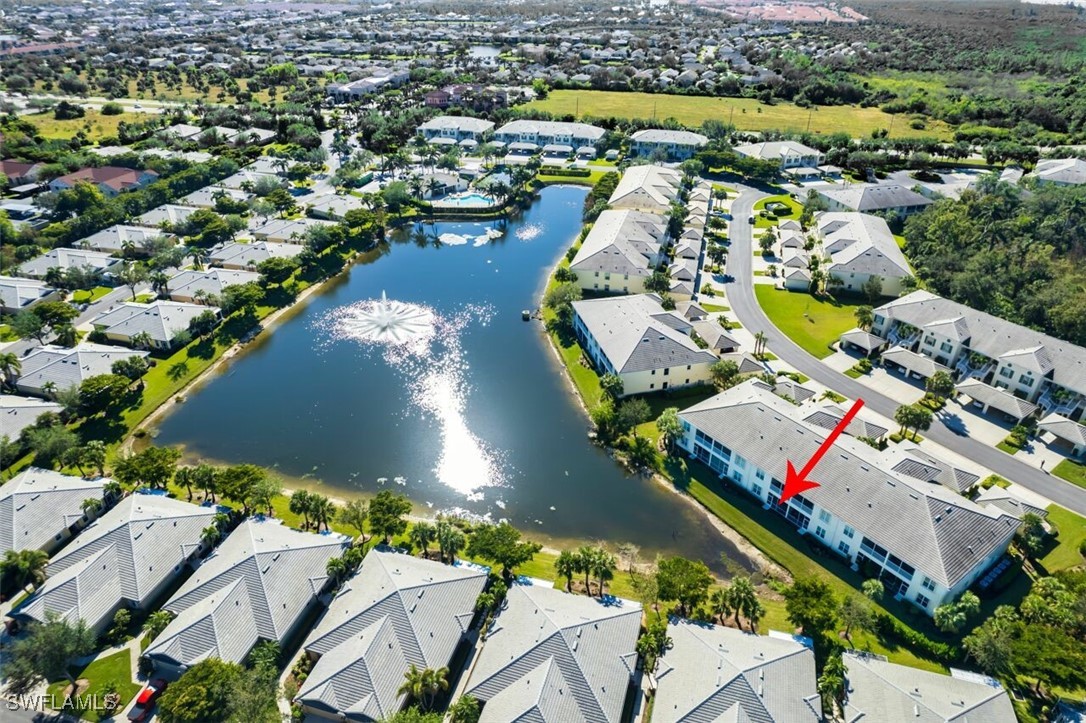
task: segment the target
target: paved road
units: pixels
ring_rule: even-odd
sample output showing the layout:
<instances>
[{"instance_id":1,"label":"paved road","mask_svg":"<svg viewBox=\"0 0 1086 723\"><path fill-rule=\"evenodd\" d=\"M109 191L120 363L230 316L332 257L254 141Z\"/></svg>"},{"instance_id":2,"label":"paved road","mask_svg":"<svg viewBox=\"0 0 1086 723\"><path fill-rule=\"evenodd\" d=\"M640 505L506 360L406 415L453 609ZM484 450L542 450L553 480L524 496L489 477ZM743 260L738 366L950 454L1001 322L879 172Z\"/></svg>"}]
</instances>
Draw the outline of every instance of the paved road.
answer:
<instances>
[{"instance_id":1,"label":"paved road","mask_svg":"<svg viewBox=\"0 0 1086 723\"><path fill-rule=\"evenodd\" d=\"M760 330L766 334L768 347L783 361L814 380L852 399L863 398L866 406L891 420L900 403L830 368L798 346L774 326L759 305L753 291L752 256L753 252L752 227L747 221L752 212L754 203L769 194L750 188L740 187L741 194L732 204L733 221L730 231L731 246L728 256L728 273L732 280L726 286L728 303L737 320L752 332ZM947 417L936 415L936 421L925 436L988 469L1080 514L1086 515L1086 490L1045 473L979 441L959 435L946 426Z\"/></svg>"}]
</instances>

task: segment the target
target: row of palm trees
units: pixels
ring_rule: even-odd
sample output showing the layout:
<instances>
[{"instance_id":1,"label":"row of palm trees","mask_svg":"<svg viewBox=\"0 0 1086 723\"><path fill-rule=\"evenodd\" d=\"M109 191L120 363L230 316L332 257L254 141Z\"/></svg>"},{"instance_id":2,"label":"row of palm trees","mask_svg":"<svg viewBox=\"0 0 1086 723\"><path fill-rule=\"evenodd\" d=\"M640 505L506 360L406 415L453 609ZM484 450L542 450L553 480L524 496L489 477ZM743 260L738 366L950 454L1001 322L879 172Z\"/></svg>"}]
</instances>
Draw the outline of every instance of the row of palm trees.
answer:
<instances>
[{"instance_id":1,"label":"row of palm trees","mask_svg":"<svg viewBox=\"0 0 1086 723\"><path fill-rule=\"evenodd\" d=\"M758 599L754 585L748 577L737 577L729 586L715 590L710 596L709 603L712 614L716 616L722 626L728 617L733 616L736 627L742 630L741 617L747 620L751 632L756 632L758 623L764 617L766 610Z\"/></svg>"},{"instance_id":2,"label":"row of palm trees","mask_svg":"<svg viewBox=\"0 0 1086 723\"><path fill-rule=\"evenodd\" d=\"M596 577L598 594L602 598L604 594L606 582L613 578L617 565L617 559L600 546L591 546L585 545L574 551L565 550L560 553L554 564L556 572L561 576L566 578L566 592L572 592L572 582L574 574L583 574L585 593L591 595L591 577Z\"/></svg>"},{"instance_id":3,"label":"row of palm trees","mask_svg":"<svg viewBox=\"0 0 1086 723\"><path fill-rule=\"evenodd\" d=\"M337 509L335 505L328 497L305 490L296 490L291 496L288 507L292 513L302 515L303 519L303 531L312 527L318 531L322 528L329 530L329 525L336 518Z\"/></svg>"},{"instance_id":4,"label":"row of palm trees","mask_svg":"<svg viewBox=\"0 0 1086 723\"><path fill-rule=\"evenodd\" d=\"M440 518L434 523L423 521L416 522L407 534L413 546L418 548L422 557L429 557L429 547L431 543L437 542L440 562L451 565L456 559L456 555L466 547L467 539L465 533L450 521L444 518Z\"/></svg>"}]
</instances>

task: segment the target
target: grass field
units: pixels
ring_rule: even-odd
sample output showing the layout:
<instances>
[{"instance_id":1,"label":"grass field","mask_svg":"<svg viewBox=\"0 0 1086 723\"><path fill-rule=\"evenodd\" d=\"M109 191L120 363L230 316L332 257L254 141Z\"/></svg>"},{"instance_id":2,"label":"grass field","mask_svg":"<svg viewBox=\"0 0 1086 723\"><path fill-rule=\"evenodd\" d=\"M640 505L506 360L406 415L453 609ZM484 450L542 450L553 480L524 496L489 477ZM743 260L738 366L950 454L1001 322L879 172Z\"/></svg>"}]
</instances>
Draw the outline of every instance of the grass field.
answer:
<instances>
[{"instance_id":1,"label":"grass field","mask_svg":"<svg viewBox=\"0 0 1086 723\"><path fill-rule=\"evenodd\" d=\"M935 137L948 140L953 136L950 127L940 121L929 121L926 130L910 129L907 118L891 116L876 108L863 108L848 106L830 106L807 109L788 103L765 105L753 99L671 95L629 92L582 90L554 90L545 99L533 101L524 107L562 115L631 118L673 118L687 126L695 127L710 119L731 123L741 130L763 131L768 129L830 133L844 131L855 137L869 137L872 131L892 128L891 137Z\"/></svg>"},{"instance_id":2,"label":"grass field","mask_svg":"<svg viewBox=\"0 0 1086 723\"><path fill-rule=\"evenodd\" d=\"M838 340L841 334L856 326L854 311L861 302L819 299L805 293L778 290L767 284L756 284L754 288L758 301L772 322L785 334L805 350L817 358L823 358L833 353L829 345Z\"/></svg>"},{"instance_id":3,"label":"grass field","mask_svg":"<svg viewBox=\"0 0 1086 723\"><path fill-rule=\"evenodd\" d=\"M140 691L140 686L131 681L131 658L129 650L125 649L116 653L100 658L79 671L71 670L77 679L86 679L90 686L81 694L85 698L96 695L99 702L105 694L107 684L114 683L120 696L122 709ZM68 684L66 679L48 685L48 692L54 696L55 703L59 707L64 700L63 693ZM102 720L97 711L89 710L79 712L80 718L90 721ZM69 709L68 712L75 713Z\"/></svg>"},{"instance_id":4,"label":"grass field","mask_svg":"<svg viewBox=\"0 0 1086 723\"><path fill-rule=\"evenodd\" d=\"M756 229L762 229L777 225L781 222L788 220L798 220L802 212L802 204L796 201L786 194L782 194L765 198L755 203L753 209L756 215L754 225ZM771 203L781 203L792 209L788 215L764 217L761 213ZM759 251L756 255L761 255Z\"/></svg>"},{"instance_id":5,"label":"grass field","mask_svg":"<svg viewBox=\"0 0 1086 723\"><path fill-rule=\"evenodd\" d=\"M44 138L71 138L81 131L85 132L88 139L94 141L104 137L116 135L119 123L123 122L130 123L143 122L153 117L144 113L128 112L110 116L104 115L98 110L87 108L83 118L67 120L56 120L52 111L27 115L20 118L35 125Z\"/></svg>"},{"instance_id":6,"label":"grass field","mask_svg":"<svg viewBox=\"0 0 1086 723\"><path fill-rule=\"evenodd\" d=\"M1044 567L1050 573L1083 565L1085 561L1080 551L1080 547L1086 539L1086 519L1062 507L1051 505L1048 509L1048 522L1056 527L1059 531L1059 544L1047 553L1041 560Z\"/></svg>"},{"instance_id":7,"label":"grass field","mask_svg":"<svg viewBox=\"0 0 1086 723\"><path fill-rule=\"evenodd\" d=\"M111 287L99 286L92 289L86 290L78 290L73 292L71 300L75 303L89 303L97 300L109 293L112 289Z\"/></svg>"},{"instance_id":8,"label":"grass field","mask_svg":"<svg viewBox=\"0 0 1086 723\"><path fill-rule=\"evenodd\" d=\"M1052 473L1057 476L1078 486L1086 488L1086 465L1080 462L1069 459L1065 459L1052 469Z\"/></svg>"}]
</instances>

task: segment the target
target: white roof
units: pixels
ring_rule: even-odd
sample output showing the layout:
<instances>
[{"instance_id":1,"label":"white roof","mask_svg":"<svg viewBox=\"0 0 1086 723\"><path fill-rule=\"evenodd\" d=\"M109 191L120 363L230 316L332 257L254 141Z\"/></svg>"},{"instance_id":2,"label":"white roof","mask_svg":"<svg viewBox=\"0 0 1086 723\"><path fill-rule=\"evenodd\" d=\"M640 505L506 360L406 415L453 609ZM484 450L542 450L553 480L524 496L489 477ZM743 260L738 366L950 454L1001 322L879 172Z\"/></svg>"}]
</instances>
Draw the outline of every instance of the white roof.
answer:
<instances>
[{"instance_id":1,"label":"white roof","mask_svg":"<svg viewBox=\"0 0 1086 723\"><path fill-rule=\"evenodd\" d=\"M118 360L135 356L146 357L148 352L86 342L82 342L73 348L49 345L35 348L21 360L22 368L16 384L17 388L25 393L41 394L43 386L52 381L57 390L66 390L93 376L111 373L112 364Z\"/></svg>"},{"instance_id":2,"label":"white roof","mask_svg":"<svg viewBox=\"0 0 1086 723\"><path fill-rule=\"evenodd\" d=\"M902 278L911 274L911 269L885 220L872 215L854 212L824 212L817 215L815 222L823 241L823 247L831 253L830 274L860 273L880 276L884 278Z\"/></svg>"},{"instance_id":3,"label":"white roof","mask_svg":"<svg viewBox=\"0 0 1086 723\"><path fill-rule=\"evenodd\" d=\"M253 198L254 194L236 189L232 189L219 186L209 186L193 192L179 199L184 204L206 208L214 208L217 196L224 195L232 200L244 202Z\"/></svg>"},{"instance_id":4,"label":"white roof","mask_svg":"<svg viewBox=\"0 0 1086 723\"><path fill-rule=\"evenodd\" d=\"M27 276L42 277L52 268L68 269L77 268L88 268L106 271L122 261L108 253L74 248L59 247L51 250L47 253L25 262L19 266L19 273Z\"/></svg>"},{"instance_id":5,"label":"white roof","mask_svg":"<svg viewBox=\"0 0 1086 723\"><path fill-rule=\"evenodd\" d=\"M148 304L132 302L122 302L111 307L91 320L92 325L108 334L113 334L130 339L140 333L147 333L151 339L160 342L170 342L179 332L188 330L190 322L199 315L209 311L217 314L220 310L216 307L212 307L189 303L158 300Z\"/></svg>"},{"instance_id":6,"label":"white roof","mask_svg":"<svg viewBox=\"0 0 1086 723\"><path fill-rule=\"evenodd\" d=\"M634 133L629 137L632 142L644 143L673 144L691 146L701 146L707 144L709 139L702 134L681 130L653 129L644 129Z\"/></svg>"},{"instance_id":7,"label":"white roof","mask_svg":"<svg viewBox=\"0 0 1086 723\"><path fill-rule=\"evenodd\" d=\"M510 122L500 127L497 131L498 135L511 134L531 134L547 136L563 136L568 135L576 139L584 139L597 142L605 133L604 129L584 123L548 121L525 119L518 119Z\"/></svg>"},{"instance_id":8,"label":"white roof","mask_svg":"<svg viewBox=\"0 0 1086 723\"><path fill-rule=\"evenodd\" d=\"M114 225L76 242L74 246L83 246L100 251L117 252L122 251L126 242L131 242L138 248L142 247L147 241L163 236L164 232L161 229L134 225Z\"/></svg>"},{"instance_id":9,"label":"white roof","mask_svg":"<svg viewBox=\"0 0 1086 723\"><path fill-rule=\"evenodd\" d=\"M616 723L620 720L627 689L637 661L636 645L642 613L640 604L609 597L602 600L546 587L517 585L510 588L505 605L493 623L467 683L466 693L486 703L479 723L495 723L528 719L542 723Z\"/></svg>"},{"instance_id":10,"label":"white roof","mask_svg":"<svg viewBox=\"0 0 1086 723\"><path fill-rule=\"evenodd\" d=\"M310 707L375 720L388 718L401 708L404 699L397 692L410 665L435 669L448 665L456 648L474 618L474 604L486 581L485 573L476 569L450 566L402 554L371 549L357 574L345 584L303 646L307 652L320 656L296 697Z\"/></svg>"},{"instance_id":11,"label":"white roof","mask_svg":"<svg viewBox=\"0 0 1086 723\"><path fill-rule=\"evenodd\" d=\"M81 503L88 498L101 499L103 486L109 480L101 478L90 480L31 466L0 487L0 554L9 550L40 549L47 547L54 537L70 527L83 516Z\"/></svg>"},{"instance_id":12,"label":"white roof","mask_svg":"<svg viewBox=\"0 0 1086 723\"><path fill-rule=\"evenodd\" d=\"M250 518L237 527L200 566L162 608L178 615L155 640L145 653L152 658L163 659L176 665L191 665L209 656L240 664L259 639L283 642L325 584L327 560L341 555L351 542L345 536L313 534L292 529L275 520L258 520Z\"/></svg>"},{"instance_id":13,"label":"white roof","mask_svg":"<svg viewBox=\"0 0 1086 723\"><path fill-rule=\"evenodd\" d=\"M900 184L854 184L841 188L819 188L817 193L855 211L869 212L930 205L932 200Z\"/></svg>"},{"instance_id":14,"label":"white roof","mask_svg":"<svg viewBox=\"0 0 1086 723\"><path fill-rule=\"evenodd\" d=\"M460 131L475 133L483 133L493 128L495 123L485 119L466 116L437 116L420 125L419 130L439 130L454 129Z\"/></svg>"},{"instance_id":15,"label":"white roof","mask_svg":"<svg viewBox=\"0 0 1086 723\"><path fill-rule=\"evenodd\" d=\"M609 210L602 212L583 241L570 265L572 271L588 275L596 271L644 277L651 276L667 241L667 218L658 214L629 210Z\"/></svg>"},{"instance_id":16,"label":"white roof","mask_svg":"<svg viewBox=\"0 0 1086 723\"><path fill-rule=\"evenodd\" d=\"M1070 185L1078 185L1086 183L1086 161L1076 158L1068 158L1064 159L1051 159L1038 161L1031 175L1042 181Z\"/></svg>"},{"instance_id":17,"label":"white roof","mask_svg":"<svg viewBox=\"0 0 1086 723\"><path fill-rule=\"evenodd\" d=\"M201 290L215 296L220 296L225 288L232 285L237 285L259 281L261 275L255 271L237 270L231 270L219 268L210 268L204 271L189 270L180 272L170 279L169 288L171 297L195 298L195 294Z\"/></svg>"},{"instance_id":18,"label":"white roof","mask_svg":"<svg viewBox=\"0 0 1086 723\"><path fill-rule=\"evenodd\" d=\"M183 222L193 213L199 209L199 207L174 204L165 204L150 210L139 216L135 220L139 225L157 227L164 223L172 226Z\"/></svg>"},{"instance_id":19,"label":"white roof","mask_svg":"<svg viewBox=\"0 0 1086 723\"><path fill-rule=\"evenodd\" d=\"M612 208L623 208L650 211L658 211L666 213L670 210L671 203L677 199L682 175L673 169L655 165L637 165L627 169L620 180L610 198L609 203Z\"/></svg>"},{"instance_id":20,"label":"white roof","mask_svg":"<svg viewBox=\"0 0 1086 723\"><path fill-rule=\"evenodd\" d=\"M97 628L109 620L118 606L125 602L138 606L145 605L168 578L175 576L200 545L201 532L212 522L216 510L157 495L133 494L125 498L81 533L49 563L47 570L49 577L45 584L18 609L18 613L40 621L44 620L47 612L55 612L67 620L84 619L91 628Z\"/></svg>"},{"instance_id":21,"label":"white roof","mask_svg":"<svg viewBox=\"0 0 1086 723\"><path fill-rule=\"evenodd\" d=\"M47 412L58 413L63 409L62 405L51 401L29 397L6 394L2 394L0 398L0 437L5 437L12 441L16 441L24 429L33 425L41 415Z\"/></svg>"},{"instance_id":22,"label":"white roof","mask_svg":"<svg viewBox=\"0 0 1086 723\"><path fill-rule=\"evenodd\" d=\"M255 267L265 260L272 258L292 258L302 253L305 247L297 244L259 241L252 243L243 243L231 242L213 249L209 256L211 263L225 266L246 267Z\"/></svg>"},{"instance_id":23,"label":"white roof","mask_svg":"<svg viewBox=\"0 0 1086 723\"><path fill-rule=\"evenodd\" d=\"M758 143L739 145L734 148L735 152L746 156L766 160L779 161L782 157L797 156L817 156L821 155L818 150L794 141L768 141Z\"/></svg>"},{"instance_id":24,"label":"white roof","mask_svg":"<svg viewBox=\"0 0 1086 723\"><path fill-rule=\"evenodd\" d=\"M16 277L0 276L0 307L15 311L21 310L30 306L41 299L54 293L55 289L38 280Z\"/></svg>"}]
</instances>

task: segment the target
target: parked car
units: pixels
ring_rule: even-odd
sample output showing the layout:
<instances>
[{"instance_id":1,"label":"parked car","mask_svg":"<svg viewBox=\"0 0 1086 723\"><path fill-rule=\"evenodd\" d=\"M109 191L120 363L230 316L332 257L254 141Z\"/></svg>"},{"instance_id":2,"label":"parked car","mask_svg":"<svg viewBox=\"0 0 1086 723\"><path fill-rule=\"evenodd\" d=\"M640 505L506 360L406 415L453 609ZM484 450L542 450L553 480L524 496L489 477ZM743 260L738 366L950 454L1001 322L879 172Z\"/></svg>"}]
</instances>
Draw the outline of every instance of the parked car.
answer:
<instances>
[{"instance_id":1,"label":"parked car","mask_svg":"<svg viewBox=\"0 0 1086 723\"><path fill-rule=\"evenodd\" d=\"M166 681L161 679L156 679L151 681L140 693L137 698L136 703L130 711L128 715L128 720L138 723L149 720L152 711L158 698L168 685Z\"/></svg>"}]
</instances>

